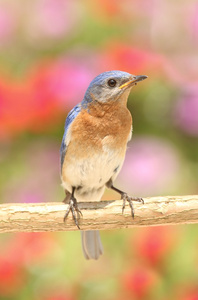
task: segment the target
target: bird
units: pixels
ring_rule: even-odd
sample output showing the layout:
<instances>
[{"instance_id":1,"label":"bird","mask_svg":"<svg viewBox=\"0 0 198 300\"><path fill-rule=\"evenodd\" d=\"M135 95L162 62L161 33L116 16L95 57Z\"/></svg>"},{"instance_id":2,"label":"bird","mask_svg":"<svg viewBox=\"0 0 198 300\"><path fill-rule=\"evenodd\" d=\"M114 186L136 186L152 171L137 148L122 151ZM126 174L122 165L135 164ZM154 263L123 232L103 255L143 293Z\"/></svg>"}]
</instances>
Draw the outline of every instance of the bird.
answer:
<instances>
[{"instance_id":1,"label":"bird","mask_svg":"<svg viewBox=\"0 0 198 300\"><path fill-rule=\"evenodd\" d=\"M77 227L80 229L79 220L82 214L78 206L78 202L85 201L100 201L106 187L111 189L119 193L123 201L122 212L124 212L126 202L130 204L132 218L134 218L134 211L132 201L144 202L142 198L129 196L127 193L115 187L114 182L122 167L125 157L127 145L132 135L132 117L130 112L127 107L127 102L129 94L133 86L148 77L145 75L140 75L136 76L123 71L116 70L101 73L92 80L85 93L83 100L78 104L69 112L65 122L64 132L60 150L61 172L61 181L66 195L63 202L68 204L64 219L65 222L70 212ZM103 253L103 248L98 230L90 230L86 231L81 231L82 247L85 259L93 259L97 260Z\"/></svg>"}]
</instances>

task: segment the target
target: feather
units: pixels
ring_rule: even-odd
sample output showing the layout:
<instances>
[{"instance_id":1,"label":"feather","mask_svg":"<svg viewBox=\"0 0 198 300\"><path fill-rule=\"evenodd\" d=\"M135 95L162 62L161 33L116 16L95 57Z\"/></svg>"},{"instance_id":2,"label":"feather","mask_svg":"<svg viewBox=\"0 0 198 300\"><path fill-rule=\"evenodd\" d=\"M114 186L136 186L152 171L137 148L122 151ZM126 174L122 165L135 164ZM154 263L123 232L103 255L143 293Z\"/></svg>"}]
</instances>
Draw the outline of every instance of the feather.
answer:
<instances>
[{"instance_id":1,"label":"feather","mask_svg":"<svg viewBox=\"0 0 198 300\"><path fill-rule=\"evenodd\" d=\"M94 230L90 231L81 231L82 245L84 257L87 259L93 259L97 260L99 257L99 256L103 254L103 249L100 237L99 232L98 230Z\"/></svg>"},{"instance_id":2,"label":"feather","mask_svg":"<svg viewBox=\"0 0 198 300\"><path fill-rule=\"evenodd\" d=\"M71 124L74 120L81 110L81 104L78 104L70 111L66 119L64 130L64 133L61 145L60 153L61 157L61 171L62 173L62 168L66 152L69 141L68 137L69 129L71 125Z\"/></svg>"}]
</instances>

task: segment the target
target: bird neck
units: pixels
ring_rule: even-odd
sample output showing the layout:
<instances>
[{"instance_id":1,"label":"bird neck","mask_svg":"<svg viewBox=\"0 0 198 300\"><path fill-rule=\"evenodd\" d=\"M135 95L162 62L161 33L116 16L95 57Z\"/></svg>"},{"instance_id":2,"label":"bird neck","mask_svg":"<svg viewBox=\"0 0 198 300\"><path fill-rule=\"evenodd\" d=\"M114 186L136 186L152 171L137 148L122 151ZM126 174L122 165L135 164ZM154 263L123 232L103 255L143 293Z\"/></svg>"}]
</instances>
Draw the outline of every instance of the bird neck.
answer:
<instances>
[{"instance_id":1,"label":"bird neck","mask_svg":"<svg viewBox=\"0 0 198 300\"><path fill-rule=\"evenodd\" d=\"M116 99L111 100L104 102L96 101L98 100L94 98L94 95L91 95L93 100L86 104L87 105L86 109L87 109L90 115L97 117L102 117L105 115L112 115L113 112L127 110L127 105L126 107L127 101L127 97L120 97Z\"/></svg>"},{"instance_id":2,"label":"bird neck","mask_svg":"<svg viewBox=\"0 0 198 300\"><path fill-rule=\"evenodd\" d=\"M107 111L113 107L118 106L122 107L126 107L127 105L127 101L130 91L130 89L128 89L122 94L110 99L107 99L105 102L103 101L98 100L93 93L86 93L84 98L81 104L82 106L82 108L90 110L91 108L97 110L99 114L102 110L103 112Z\"/></svg>"}]
</instances>

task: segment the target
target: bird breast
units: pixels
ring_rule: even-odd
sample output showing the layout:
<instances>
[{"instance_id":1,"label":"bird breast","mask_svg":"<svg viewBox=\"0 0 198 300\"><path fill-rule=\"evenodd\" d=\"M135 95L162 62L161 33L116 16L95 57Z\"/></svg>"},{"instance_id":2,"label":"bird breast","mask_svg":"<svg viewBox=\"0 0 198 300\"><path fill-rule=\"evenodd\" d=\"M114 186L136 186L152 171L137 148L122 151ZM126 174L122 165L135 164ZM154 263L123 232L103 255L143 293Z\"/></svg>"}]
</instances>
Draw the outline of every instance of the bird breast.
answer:
<instances>
[{"instance_id":1,"label":"bird breast","mask_svg":"<svg viewBox=\"0 0 198 300\"><path fill-rule=\"evenodd\" d=\"M78 115L71 125L70 141L67 148L62 170L62 181L65 188L70 191L72 186L77 187L79 196L84 194L86 199L87 194L94 194L95 190L102 190L101 194L104 190L104 186L111 178L114 180L118 174L122 166L126 151L127 142L131 132L132 121L130 113L126 107L120 106L122 107L114 107L114 110L107 107L103 110L103 116L101 116L101 106L99 112L95 106L92 110L90 106L89 112L85 110L78 114Z\"/></svg>"}]
</instances>

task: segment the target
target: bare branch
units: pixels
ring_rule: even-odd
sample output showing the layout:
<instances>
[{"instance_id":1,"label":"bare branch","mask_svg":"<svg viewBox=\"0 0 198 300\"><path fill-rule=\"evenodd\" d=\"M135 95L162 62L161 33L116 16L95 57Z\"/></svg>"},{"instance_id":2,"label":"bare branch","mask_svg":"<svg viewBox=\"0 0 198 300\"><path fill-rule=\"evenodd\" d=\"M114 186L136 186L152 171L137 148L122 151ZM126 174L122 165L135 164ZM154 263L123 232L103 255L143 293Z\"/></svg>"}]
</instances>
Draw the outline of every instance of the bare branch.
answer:
<instances>
[{"instance_id":1,"label":"bare branch","mask_svg":"<svg viewBox=\"0 0 198 300\"><path fill-rule=\"evenodd\" d=\"M105 230L110 229L129 228L141 226L167 225L170 224L181 224L198 223L198 195L194 195L190 196L172 196L145 198L145 204L134 203L135 217L133 221L129 206L127 205L123 215L122 212L122 200L94 202L79 203L79 208L81 209L83 216L79 219L80 228L84 230L92 230L96 229ZM13 204L4 204L0 205L0 232L24 232L59 231L65 231L78 230L74 223L74 222L70 213L65 224L63 221L63 217L68 206L66 204L58 203L53 203Z\"/></svg>"}]
</instances>

